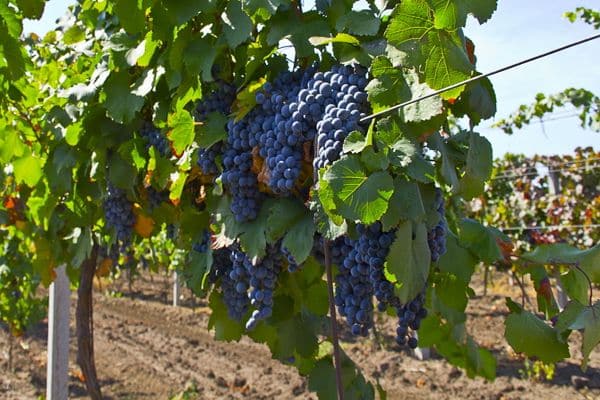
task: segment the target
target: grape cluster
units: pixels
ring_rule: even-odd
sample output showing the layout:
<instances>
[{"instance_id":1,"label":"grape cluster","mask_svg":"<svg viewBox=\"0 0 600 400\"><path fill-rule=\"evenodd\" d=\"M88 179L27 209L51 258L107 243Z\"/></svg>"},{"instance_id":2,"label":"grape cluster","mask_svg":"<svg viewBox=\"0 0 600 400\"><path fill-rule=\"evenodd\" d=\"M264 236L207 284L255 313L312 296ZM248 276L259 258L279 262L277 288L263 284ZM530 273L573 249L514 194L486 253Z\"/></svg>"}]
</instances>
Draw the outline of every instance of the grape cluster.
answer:
<instances>
[{"instance_id":1,"label":"grape cluster","mask_svg":"<svg viewBox=\"0 0 600 400\"><path fill-rule=\"evenodd\" d=\"M165 135L157 128L150 122L145 121L142 127L140 133L143 138L147 141L147 148L154 147L163 157L167 157L171 155L171 150L169 141Z\"/></svg>"},{"instance_id":2,"label":"grape cluster","mask_svg":"<svg viewBox=\"0 0 600 400\"><path fill-rule=\"evenodd\" d=\"M396 307L396 312L399 319L396 334L396 341L400 346L407 344L411 349L415 349L418 344L417 338L413 335L411 335L409 329L415 333L420 328L421 320L427 316L427 309L424 307L425 297L424 291L414 299L405 305Z\"/></svg>"},{"instance_id":3,"label":"grape cluster","mask_svg":"<svg viewBox=\"0 0 600 400\"><path fill-rule=\"evenodd\" d=\"M161 191L156 190L154 187L150 187L147 189L148 199L148 203L150 210L152 210L160 206L164 202L169 201L169 193L167 190Z\"/></svg>"},{"instance_id":4,"label":"grape cluster","mask_svg":"<svg viewBox=\"0 0 600 400\"><path fill-rule=\"evenodd\" d=\"M442 192L439 188L436 188L435 195L435 200L434 202L437 213L438 212L440 219L436 226L431 229L427 234L428 244L431 254L431 261L434 262L438 261L441 256L446 253L446 235L447 225L445 219L445 215L444 202Z\"/></svg>"},{"instance_id":5,"label":"grape cluster","mask_svg":"<svg viewBox=\"0 0 600 400\"><path fill-rule=\"evenodd\" d=\"M211 243L211 235L209 230L205 229L202 236L202 240L198 242L193 245L193 250L194 250L200 253L206 253L210 247Z\"/></svg>"},{"instance_id":6,"label":"grape cluster","mask_svg":"<svg viewBox=\"0 0 600 400\"><path fill-rule=\"evenodd\" d=\"M291 253L289 249L283 246L281 246L281 251L283 255L283 257L287 260L288 264L288 270L290 273L298 271L300 269L301 265L297 263L296 259L294 257Z\"/></svg>"},{"instance_id":7,"label":"grape cluster","mask_svg":"<svg viewBox=\"0 0 600 400\"><path fill-rule=\"evenodd\" d=\"M223 248L213 251L213 263L209 278L213 283L220 279L220 287L224 302L227 308L229 317L238 321L242 319L249 309L250 302L247 294L248 286L248 278L245 268L241 262L244 257L243 253L237 250L229 248Z\"/></svg>"},{"instance_id":8,"label":"grape cluster","mask_svg":"<svg viewBox=\"0 0 600 400\"><path fill-rule=\"evenodd\" d=\"M354 241L349 242L351 249L340 266L338 275L336 277L336 284L335 302L340 314L345 317L351 329L352 334L366 336L373 323L373 307L372 300L373 290L369 280L368 249L363 240L359 239Z\"/></svg>"},{"instance_id":9,"label":"grape cluster","mask_svg":"<svg viewBox=\"0 0 600 400\"><path fill-rule=\"evenodd\" d=\"M303 152L303 143L314 139L316 132L314 127L316 122L306 104L299 100L299 94L308 83L315 69L311 67L305 71L286 72L277 77L274 82L265 84L260 92L256 93L256 102L266 115L256 133L255 140L259 146L259 155L264 158L270 172L269 181L269 186L276 194L285 194L292 190L296 181L300 175Z\"/></svg>"},{"instance_id":10,"label":"grape cluster","mask_svg":"<svg viewBox=\"0 0 600 400\"><path fill-rule=\"evenodd\" d=\"M343 263L346 256L352 249L352 240L345 235L339 237L334 240L329 241L330 248L331 262L336 265L341 266ZM320 234L316 234L314 240L313 244L312 255L322 264L326 263L323 250L324 238Z\"/></svg>"},{"instance_id":11,"label":"grape cluster","mask_svg":"<svg viewBox=\"0 0 600 400\"><path fill-rule=\"evenodd\" d=\"M205 122L210 113L217 112L227 115L231 113L231 106L235 99L236 95L236 87L224 81L217 81L217 89L197 103L194 113L195 120L199 122ZM218 155L222 154L223 150L223 146L222 142L218 142L207 148L202 148L198 150L198 157L197 164L205 175L215 175L219 171L216 160Z\"/></svg>"},{"instance_id":12,"label":"grape cluster","mask_svg":"<svg viewBox=\"0 0 600 400\"><path fill-rule=\"evenodd\" d=\"M366 115L368 108L367 95L365 91L368 82L366 76L367 70L360 66L334 66L331 70L324 73L319 72L315 74L313 79L309 85L309 91L305 96L301 95L310 109L316 109L316 104L322 105L324 113L318 117L317 130L317 144L318 150L313 161L314 168L318 169L330 164L339 158L343 147L343 142L349 133L359 129L359 120Z\"/></svg>"},{"instance_id":13,"label":"grape cluster","mask_svg":"<svg viewBox=\"0 0 600 400\"><path fill-rule=\"evenodd\" d=\"M133 211L133 204L128 200L124 191L109 184L107 192L107 197L103 204L105 215L106 227L113 227L116 231L116 239L125 247L130 243L133 231L133 226L135 222L135 217Z\"/></svg>"},{"instance_id":14,"label":"grape cluster","mask_svg":"<svg viewBox=\"0 0 600 400\"><path fill-rule=\"evenodd\" d=\"M281 267L281 258L277 246L267 246L267 253L263 259L255 265L245 256L244 263L249 279L250 289L249 296L251 304L255 308L246 324L246 330L252 330L260 320L264 320L272 315L273 307L273 293Z\"/></svg>"},{"instance_id":15,"label":"grape cluster","mask_svg":"<svg viewBox=\"0 0 600 400\"><path fill-rule=\"evenodd\" d=\"M221 142L217 142L208 148L202 148L198 149L198 157L197 164L205 175L214 175L218 173L219 169L217 163L217 156L221 154L223 150L223 146Z\"/></svg>"},{"instance_id":16,"label":"grape cluster","mask_svg":"<svg viewBox=\"0 0 600 400\"><path fill-rule=\"evenodd\" d=\"M227 147L223 156L223 162L224 170L222 176L222 181L226 188L228 188L233 198L231 206L231 210L238 222L242 222L255 219L257 217L260 206L262 196L258 189L258 182L256 174L252 170L252 165L253 161L252 152L252 144L249 140L250 134L255 128L256 119L261 117L260 113L252 111L252 116L235 122L231 119L228 123L228 132Z\"/></svg>"},{"instance_id":17,"label":"grape cluster","mask_svg":"<svg viewBox=\"0 0 600 400\"><path fill-rule=\"evenodd\" d=\"M395 231L384 232L380 223L377 222L367 227L358 224L357 229L360 235L360 249L366 249L365 258L369 266L369 277L375 296L379 302L378 307L379 311L383 311L390 305L395 306L400 305L400 301L394 293L394 285L385 277L384 270L384 264L390 248L395 236Z\"/></svg>"},{"instance_id":18,"label":"grape cluster","mask_svg":"<svg viewBox=\"0 0 600 400\"><path fill-rule=\"evenodd\" d=\"M224 81L220 80L216 83L216 90L212 91L209 95L199 101L196 105L194 112L194 116L195 120L201 122L206 121L208 115L214 112L218 112L227 115L231 112L231 106L235 99L236 95L236 87Z\"/></svg>"}]
</instances>

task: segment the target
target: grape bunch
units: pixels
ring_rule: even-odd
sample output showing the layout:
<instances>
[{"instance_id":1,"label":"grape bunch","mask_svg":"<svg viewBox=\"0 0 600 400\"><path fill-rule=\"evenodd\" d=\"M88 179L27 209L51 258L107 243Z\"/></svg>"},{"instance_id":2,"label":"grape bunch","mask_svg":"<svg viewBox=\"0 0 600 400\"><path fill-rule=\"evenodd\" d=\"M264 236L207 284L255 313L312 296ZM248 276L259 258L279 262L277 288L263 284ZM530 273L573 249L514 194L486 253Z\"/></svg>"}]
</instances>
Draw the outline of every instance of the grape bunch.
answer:
<instances>
[{"instance_id":1,"label":"grape bunch","mask_svg":"<svg viewBox=\"0 0 600 400\"><path fill-rule=\"evenodd\" d=\"M161 191L156 190L154 187L149 187L147 190L148 199L148 203L150 210L152 210L160 206L163 202L167 202L169 199L169 193L167 190Z\"/></svg>"},{"instance_id":2,"label":"grape bunch","mask_svg":"<svg viewBox=\"0 0 600 400\"><path fill-rule=\"evenodd\" d=\"M227 115L230 113L232 104L236 97L236 87L224 81L220 80L216 84L217 88L204 98L197 103L194 112L194 116L195 120L201 122L206 121L208 115L214 112L218 112Z\"/></svg>"},{"instance_id":3,"label":"grape bunch","mask_svg":"<svg viewBox=\"0 0 600 400\"><path fill-rule=\"evenodd\" d=\"M396 342L402 346L406 344L412 349L416 348L418 344L418 340L411 332L415 332L420 328L421 320L427 316L427 309L424 307L425 297L424 291L414 299L405 305L396 307L396 313L398 317L398 326L396 332Z\"/></svg>"},{"instance_id":4,"label":"grape bunch","mask_svg":"<svg viewBox=\"0 0 600 400\"><path fill-rule=\"evenodd\" d=\"M357 230L360 235L360 247L366 250L365 258L369 266L369 277L375 296L379 302L378 307L379 311L384 311L389 305L394 306L400 305L400 301L394 293L394 285L386 277L384 271L384 264L390 248L395 236L395 231L384 232L381 223L377 222L367 227L362 225L357 225Z\"/></svg>"},{"instance_id":5,"label":"grape bunch","mask_svg":"<svg viewBox=\"0 0 600 400\"><path fill-rule=\"evenodd\" d=\"M264 85L261 91L256 94L256 101L258 105L265 113L265 117L255 136L255 140L259 146L259 155L264 158L270 172L269 181L269 186L276 194L287 194L292 190L301 172L301 167L303 152L303 142L312 141L316 133L315 124L305 103L299 100L299 94L308 83L315 70L312 66L305 71L286 72L277 77L272 84L268 83Z\"/></svg>"},{"instance_id":6,"label":"grape bunch","mask_svg":"<svg viewBox=\"0 0 600 400\"><path fill-rule=\"evenodd\" d=\"M373 306L372 302L373 290L369 278L368 249L364 241L358 240L348 242L352 248L339 267L339 272L336 278L336 285L335 302L340 314L346 318L347 322L351 329L352 334L357 335L367 336L370 329L373 323Z\"/></svg>"},{"instance_id":7,"label":"grape bunch","mask_svg":"<svg viewBox=\"0 0 600 400\"><path fill-rule=\"evenodd\" d=\"M133 226L135 222L135 216L133 212L133 204L128 200L124 191L109 184L107 192L107 197L104 201L103 205L105 214L106 227L114 227L117 239L122 245L124 249L131 241L131 239L133 232Z\"/></svg>"},{"instance_id":8,"label":"grape bunch","mask_svg":"<svg viewBox=\"0 0 600 400\"><path fill-rule=\"evenodd\" d=\"M435 198L434 202L436 210L439 215L440 219L436 226L429 230L427 234L428 246L431 253L431 261L434 262L438 261L441 256L446 253L446 235L447 225L445 219L445 215L444 202L442 192L439 188L436 188L435 193Z\"/></svg>"},{"instance_id":9,"label":"grape bunch","mask_svg":"<svg viewBox=\"0 0 600 400\"><path fill-rule=\"evenodd\" d=\"M193 245L193 250L194 250L200 253L206 253L210 247L211 245L211 235L209 230L205 229L202 236L202 240L198 242Z\"/></svg>"},{"instance_id":10,"label":"grape bunch","mask_svg":"<svg viewBox=\"0 0 600 400\"><path fill-rule=\"evenodd\" d=\"M246 255L243 263L249 278L250 289L249 296L251 304L255 309L246 324L246 330L252 330L260 320L264 320L272 315L273 307L273 293L277 282L277 278L281 269L281 258L278 246L268 246L266 256L254 266Z\"/></svg>"},{"instance_id":11,"label":"grape bunch","mask_svg":"<svg viewBox=\"0 0 600 400\"><path fill-rule=\"evenodd\" d=\"M329 242L330 248L331 262L336 265L341 266L345 258L352 248L352 240L348 236L344 235ZM313 244L312 255L322 264L326 263L323 250L324 238L320 234L316 234L314 240Z\"/></svg>"},{"instance_id":12,"label":"grape bunch","mask_svg":"<svg viewBox=\"0 0 600 400\"><path fill-rule=\"evenodd\" d=\"M252 129L254 129L255 118L259 118L261 115L252 115L251 117L243 119L237 122L230 120L228 123L228 132L227 147L223 156L223 162L224 170L222 176L222 181L224 185L230 192L233 198L231 206L231 210L238 222L242 222L252 220L257 217L261 202L262 196L258 189L258 182L256 174L252 170L253 157L251 152L252 148L249 138ZM249 114L258 114L253 111Z\"/></svg>"},{"instance_id":13,"label":"grape bunch","mask_svg":"<svg viewBox=\"0 0 600 400\"><path fill-rule=\"evenodd\" d=\"M205 122L210 113L217 112L227 115L231 113L231 106L235 99L236 95L236 87L224 81L217 81L217 89L198 102L194 111L194 117L197 122ZM222 154L223 148L222 142L218 142L207 148L200 148L198 151L198 157L197 164L205 175L215 175L219 171L216 160L218 155Z\"/></svg>"},{"instance_id":14,"label":"grape bunch","mask_svg":"<svg viewBox=\"0 0 600 400\"><path fill-rule=\"evenodd\" d=\"M290 273L298 271L300 269L301 265L297 263L296 259L294 257L291 253L290 250L282 245L281 247L281 251L288 264L288 270Z\"/></svg>"},{"instance_id":15,"label":"grape bunch","mask_svg":"<svg viewBox=\"0 0 600 400\"><path fill-rule=\"evenodd\" d=\"M248 276L245 268L243 264L244 255L239 251L229 247L213 250L213 264L208 278L210 282L215 283L220 280L220 290L222 294L224 302L227 308L229 317L235 320L240 321L248 311L250 303L247 292L248 288Z\"/></svg>"},{"instance_id":16,"label":"grape bunch","mask_svg":"<svg viewBox=\"0 0 600 400\"><path fill-rule=\"evenodd\" d=\"M317 149L313 163L314 168L319 169L339 159L343 146L343 142L350 132L360 129L359 120L365 116L368 109L367 95L365 89L368 82L366 76L367 70L360 66L334 66L331 70L324 73L319 72L315 74L313 79L309 85L309 91L305 96L301 96L311 110L316 110L317 105L324 107L322 115L318 117L317 130Z\"/></svg>"},{"instance_id":17,"label":"grape bunch","mask_svg":"<svg viewBox=\"0 0 600 400\"><path fill-rule=\"evenodd\" d=\"M154 147L158 151L161 156L166 157L170 156L171 154L170 142L164 134L150 122L146 121L142 126L140 133L143 138L147 141L146 148Z\"/></svg>"}]
</instances>

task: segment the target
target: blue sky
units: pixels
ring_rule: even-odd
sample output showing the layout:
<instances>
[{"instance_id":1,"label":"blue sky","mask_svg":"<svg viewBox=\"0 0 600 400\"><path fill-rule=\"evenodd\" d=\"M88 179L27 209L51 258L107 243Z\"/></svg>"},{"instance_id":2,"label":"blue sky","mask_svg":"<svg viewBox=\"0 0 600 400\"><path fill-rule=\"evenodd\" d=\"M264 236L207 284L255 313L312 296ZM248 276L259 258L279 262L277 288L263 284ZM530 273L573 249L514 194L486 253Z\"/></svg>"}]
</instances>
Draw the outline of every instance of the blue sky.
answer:
<instances>
[{"instance_id":1,"label":"blue sky","mask_svg":"<svg viewBox=\"0 0 600 400\"><path fill-rule=\"evenodd\" d=\"M571 23L562 17L563 12L581 6L598 9L600 5L597 0L588 0L575 2L539 0L499 0L498 8L489 22L480 26L475 19L469 19L465 32L475 43L479 72L486 72L559 46L597 33L592 27L582 22ZM518 68L492 77L498 101L497 119L506 117L521 104L531 102L537 92L556 93L567 87L585 88L600 95L600 39ZM500 156L507 152L528 154L569 154L578 146L594 146L597 151L600 147L600 134L578 128L578 118L572 117L547 122L543 124L536 123L510 136L492 127L493 120L483 121L477 130L492 142L495 156ZM24 31L43 34L54 26L54 21L62 16L71 0L48 0L41 21L25 21Z\"/></svg>"}]
</instances>

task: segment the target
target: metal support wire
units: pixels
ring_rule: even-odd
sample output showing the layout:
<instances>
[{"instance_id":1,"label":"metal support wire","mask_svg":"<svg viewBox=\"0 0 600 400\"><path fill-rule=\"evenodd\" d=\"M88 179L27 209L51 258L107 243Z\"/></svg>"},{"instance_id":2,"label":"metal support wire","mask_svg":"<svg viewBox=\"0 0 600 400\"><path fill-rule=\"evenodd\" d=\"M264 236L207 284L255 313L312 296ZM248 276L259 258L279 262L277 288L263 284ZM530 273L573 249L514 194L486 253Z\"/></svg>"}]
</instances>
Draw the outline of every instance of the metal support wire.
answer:
<instances>
[{"instance_id":1,"label":"metal support wire","mask_svg":"<svg viewBox=\"0 0 600 400\"><path fill-rule=\"evenodd\" d=\"M364 117L359 121L362 123L370 121L370 120L421 101L438 95L445 92L479 80L517 67L565 50L599 38L600 38L600 33L571 43L570 43L554 49L526 59L517 62L497 69L484 74L473 77L454 84L432 92L423 96L401 103L373 114Z\"/></svg>"}]
</instances>

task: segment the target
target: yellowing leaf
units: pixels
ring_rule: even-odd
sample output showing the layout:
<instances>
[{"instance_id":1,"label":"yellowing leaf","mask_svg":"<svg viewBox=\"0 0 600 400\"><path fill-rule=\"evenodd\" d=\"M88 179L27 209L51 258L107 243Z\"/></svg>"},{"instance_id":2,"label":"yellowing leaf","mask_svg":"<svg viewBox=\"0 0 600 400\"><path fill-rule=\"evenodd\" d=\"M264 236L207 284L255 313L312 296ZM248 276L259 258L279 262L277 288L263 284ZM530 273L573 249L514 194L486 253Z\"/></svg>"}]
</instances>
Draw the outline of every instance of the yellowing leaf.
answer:
<instances>
[{"instance_id":1,"label":"yellowing leaf","mask_svg":"<svg viewBox=\"0 0 600 400\"><path fill-rule=\"evenodd\" d=\"M150 217L145 215L139 205L135 203L134 208L135 221L134 228L135 232L139 234L142 238L147 238L151 236L154 227L155 221Z\"/></svg>"}]
</instances>

